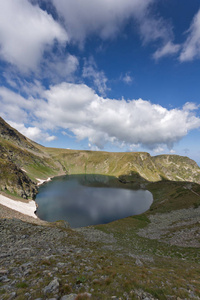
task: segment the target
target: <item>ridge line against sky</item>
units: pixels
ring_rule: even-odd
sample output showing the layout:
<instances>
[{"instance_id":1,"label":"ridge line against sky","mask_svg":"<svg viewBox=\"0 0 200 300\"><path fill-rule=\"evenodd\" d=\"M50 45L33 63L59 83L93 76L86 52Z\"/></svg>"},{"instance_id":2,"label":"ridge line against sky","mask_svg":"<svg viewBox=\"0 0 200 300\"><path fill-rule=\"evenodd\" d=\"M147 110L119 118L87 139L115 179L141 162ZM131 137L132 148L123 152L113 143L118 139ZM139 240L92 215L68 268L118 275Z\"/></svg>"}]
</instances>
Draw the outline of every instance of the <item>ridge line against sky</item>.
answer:
<instances>
[{"instance_id":1,"label":"ridge line against sky","mask_svg":"<svg viewBox=\"0 0 200 300\"><path fill-rule=\"evenodd\" d=\"M190 156L200 164L200 141L199 137L200 119L200 83L200 1L194 0L190 3L186 0L143 0L5 0L0 0L0 115L12 126L28 137L47 146L81 149L116 151L148 151L152 154L173 153Z\"/></svg>"}]
</instances>

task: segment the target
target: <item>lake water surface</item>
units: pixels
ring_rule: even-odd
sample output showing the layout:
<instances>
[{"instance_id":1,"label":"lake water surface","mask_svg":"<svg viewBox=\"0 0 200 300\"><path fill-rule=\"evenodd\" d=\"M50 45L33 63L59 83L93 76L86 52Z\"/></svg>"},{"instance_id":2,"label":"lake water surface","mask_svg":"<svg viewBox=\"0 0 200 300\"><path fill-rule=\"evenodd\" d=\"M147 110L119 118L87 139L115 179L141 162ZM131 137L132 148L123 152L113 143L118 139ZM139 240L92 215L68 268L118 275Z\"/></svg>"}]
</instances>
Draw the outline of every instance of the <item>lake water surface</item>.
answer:
<instances>
[{"instance_id":1,"label":"lake water surface","mask_svg":"<svg viewBox=\"0 0 200 300\"><path fill-rule=\"evenodd\" d=\"M38 217L44 220L49 221L65 220L74 228L91 225L108 223L109 222L126 217L142 213L148 210L153 201L152 194L148 191L127 189L125 184L121 183L112 177L97 175L78 175L74 176L64 176L55 178L50 182L43 185L39 188L39 192L36 198L36 201L39 206L37 213Z\"/></svg>"}]
</instances>

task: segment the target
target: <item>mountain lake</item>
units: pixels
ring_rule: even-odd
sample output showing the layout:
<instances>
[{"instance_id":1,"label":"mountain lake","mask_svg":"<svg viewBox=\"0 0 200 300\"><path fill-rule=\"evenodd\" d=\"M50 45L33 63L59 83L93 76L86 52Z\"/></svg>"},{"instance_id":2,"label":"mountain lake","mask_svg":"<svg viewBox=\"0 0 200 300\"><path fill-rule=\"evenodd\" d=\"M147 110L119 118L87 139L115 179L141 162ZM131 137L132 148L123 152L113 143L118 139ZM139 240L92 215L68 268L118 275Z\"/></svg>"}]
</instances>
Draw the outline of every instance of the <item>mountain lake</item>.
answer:
<instances>
[{"instance_id":1,"label":"mountain lake","mask_svg":"<svg viewBox=\"0 0 200 300\"><path fill-rule=\"evenodd\" d=\"M37 215L40 219L52 222L60 220L64 220L68 222L72 228L80 227L99 224L104 224L119 219L134 215L140 214L148 210L153 201L153 196L148 190L137 190L131 189L124 184L120 182L115 178L110 176L96 175L92 175L70 175L53 178L52 181L46 183L40 186L36 199L38 206Z\"/></svg>"}]
</instances>

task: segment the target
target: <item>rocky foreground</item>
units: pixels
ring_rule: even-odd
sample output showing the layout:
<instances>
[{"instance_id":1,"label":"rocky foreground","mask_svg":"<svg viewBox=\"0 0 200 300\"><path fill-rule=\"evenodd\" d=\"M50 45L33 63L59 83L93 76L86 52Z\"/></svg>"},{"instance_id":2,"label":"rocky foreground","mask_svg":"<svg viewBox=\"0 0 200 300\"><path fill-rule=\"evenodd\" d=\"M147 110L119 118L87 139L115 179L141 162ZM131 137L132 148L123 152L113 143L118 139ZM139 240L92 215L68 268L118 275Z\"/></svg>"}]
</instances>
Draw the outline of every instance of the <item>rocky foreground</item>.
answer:
<instances>
[{"instance_id":1,"label":"rocky foreground","mask_svg":"<svg viewBox=\"0 0 200 300\"><path fill-rule=\"evenodd\" d=\"M0 221L0 240L1 244L0 261L0 299L100 299L200 299L200 261L199 256L200 234L200 224L199 220L200 208L181 210L162 215L158 214L147 217L143 216L132 217L117 221L110 224L73 230L64 222L48 223L28 217L1 206ZM158 225L162 217L164 221L165 229Z\"/></svg>"}]
</instances>

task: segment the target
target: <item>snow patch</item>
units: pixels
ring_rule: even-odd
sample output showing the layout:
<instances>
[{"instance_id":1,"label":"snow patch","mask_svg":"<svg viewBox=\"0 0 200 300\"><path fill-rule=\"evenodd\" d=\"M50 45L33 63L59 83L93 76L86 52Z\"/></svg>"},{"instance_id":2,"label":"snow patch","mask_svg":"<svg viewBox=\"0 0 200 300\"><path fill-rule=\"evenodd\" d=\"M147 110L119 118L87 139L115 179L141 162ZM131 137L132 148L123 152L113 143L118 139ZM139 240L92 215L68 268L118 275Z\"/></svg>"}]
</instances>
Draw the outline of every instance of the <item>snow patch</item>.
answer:
<instances>
[{"instance_id":1,"label":"snow patch","mask_svg":"<svg viewBox=\"0 0 200 300\"><path fill-rule=\"evenodd\" d=\"M0 204L1 204L5 206L21 213L32 217L37 218L36 214L35 216L35 211L37 210L37 206L35 201L31 200L30 199L28 203L15 200L13 200L0 194Z\"/></svg>"},{"instance_id":2,"label":"snow patch","mask_svg":"<svg viewBox=\"0 0 200 300\"><path fill-rule=\"evenodd\" d=\"M51 180L51 177L49 177L49 178L44 180L42 179L37 178L35 179L40 182L37 183L38 186L42 184Z\"/></svg>"}]
</instances>

